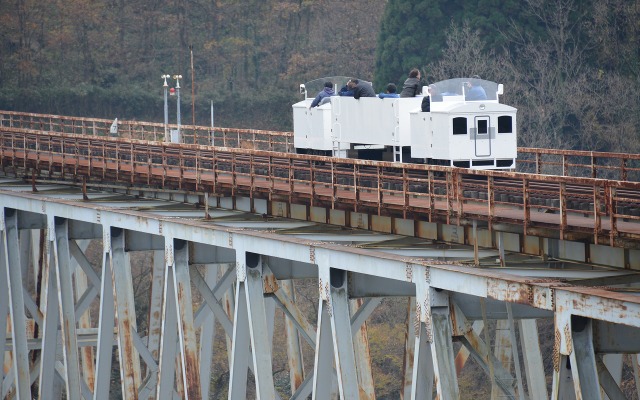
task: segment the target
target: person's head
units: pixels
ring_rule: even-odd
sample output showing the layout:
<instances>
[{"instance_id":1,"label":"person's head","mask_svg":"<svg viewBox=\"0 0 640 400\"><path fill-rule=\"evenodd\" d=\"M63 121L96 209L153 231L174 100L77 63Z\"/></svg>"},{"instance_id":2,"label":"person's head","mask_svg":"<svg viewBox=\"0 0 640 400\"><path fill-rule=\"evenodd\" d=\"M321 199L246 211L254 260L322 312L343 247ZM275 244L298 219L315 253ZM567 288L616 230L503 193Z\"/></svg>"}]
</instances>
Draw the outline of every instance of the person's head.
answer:
<instances>
[{"instance_id":1,"label":"person's head","mask_svg":"<svg viewBox=\"0 0 640 400\"><path fill-rule=\"evenodd\" d=\"M420 78L420 72L416 67L409 72L409 77L412 78Z\"/></svg>"},{"instance_id":2,"label":"person's head","mask_svg":"<svg viewBox=\"0 0 640 400\"><path fill-rule=\"evenodd\" d=\"M327 88L333 88L333 83L331 81L327 81L324 83L324 87Z\"/></svg>"},{"instance_id":3,"label":"person's head","mask_svg":"<svg viewBox=\"0 0 640 400\"><path fill-rule=\"evenodd\" d=\"M359 80L355 78L351 78L347 84L347 86L350 88L354 88L359 82Z\"/></svg>"},{"instance_id":4,"label":"person's head","mask_svg":"<svg viewBox=\"0 0 640 400\"><path fill-rule=\"evenodd\" d=\"M388 83L386 90L387 93L395 93L397 92L397 88L395 84L393 83Z\"/></svg>"}]
</instances>

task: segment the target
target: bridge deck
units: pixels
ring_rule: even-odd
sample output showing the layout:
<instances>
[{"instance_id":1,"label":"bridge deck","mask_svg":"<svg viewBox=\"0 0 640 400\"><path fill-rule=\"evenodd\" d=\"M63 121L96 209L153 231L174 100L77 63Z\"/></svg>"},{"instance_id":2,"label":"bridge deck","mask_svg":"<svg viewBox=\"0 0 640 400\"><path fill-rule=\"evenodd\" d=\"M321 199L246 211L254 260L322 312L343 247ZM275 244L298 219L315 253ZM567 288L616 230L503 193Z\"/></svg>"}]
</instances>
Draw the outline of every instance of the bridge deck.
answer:
<instances>
[{"instance_id":1,"label":"bridge deck","mask_svg":"<svg viewBox=\"0 0 640 400\"><path fill-rule=\"evenodd\" d=\"M534 256L497 250L279 217L269 213L269 203L278 202L403 219L417 224L427 220L452 226L478 224L488 231L521 225L524 235L530 234L594 244L601 260L609 249L637 259L640 236L640 189L634 155L580 154L592 164L571 163L566 153L546 167L567 174L572 165L588 171L588 176L542 175L541 153L533 150L536 174L484 171L325 158L257 150L165 143L121 137L100 136L110 121L56 118L15 113L0 115L0 164L6 176L0 182L0 342L10 351L0 372L1 397L31 398L32 380L38 379L38 397L62 398L63 390L54 383L62 377L66 398L110 399L112 375L120 377L121 398L209 398L215 326L225 331L219 347L227 346L224 392L232 399L247 399L248 369L254 373L257 397L275 399L291 394L291 399L324 398L339 392L343 398L375 398L366 324L382 297L410 297L406 325L394 343L404 343L404 371L399 390L405 398L430 398L434 383L438 398L455 399L461 394L457 381L470 353L490 377L485 382L511 400L525 396L517 345L524 355L528 398L548 398L547 381L552 380L551 399L565 398L563 393L575 392L576 398L599 398L599 387L611 398L625 397L600 355L630 353L628 368L640 369L640 300L637 273L580 262L549 258L545 248ZM308 306L294 299L294 282L311 279L317 291ZM275 383L274 366L278 357L289 360L290 384L284 387ZM239 145L244 134L267 136L261 143L275 147L272 137L288 137L277 133L228 131ZM151 256L135 277L131 259L138 251ZM553 334L539 336L535 319L553 320ZM141 132L162 139L162 126L138 124ZM316 353L303 369L301 339ZM90 259L85 240L99 244L98 261ZM235 210L209 207L208 200L212 194ZM276 319L284 320L286 339L273 333ZM133 294L142 286L149 288L144 302ZM595 160L604 156L616 161L599 167ZM186 202L170 201L177 189ZM454 340L463 344L459 354L453 354ZM118 366L112 363L114 349L118 351ZM634 374L636 389L640 388L640 375ZM569 365L576 384L566 376ZM91 187L110 187L109 193Z\"/></svg>"},{"instance_id":2,"label":"bridge deck","mask_svg":"<svg viewBox=\"0 0 640 400\"><path fill-rule=\"evenodd\" d=\"M87 181L94 184L107 182L130 186L141 186L184 190L221 195L246 195L253 198L279 199L311 205L397 217L459 224L472 219L483 221L491 229L496 222L523 225L525 234L545 228L553 230L560 239L576 239L620 247L636 247L640 236L640 182L495 171L477 171L420 165L413 165L307 156L251 150L152 142L121 138L89 137L74 134L43 132L14 128L5 128L0 132L2 165L5 170L37 179L58 178Z\"/></svg>"}]
</instances>

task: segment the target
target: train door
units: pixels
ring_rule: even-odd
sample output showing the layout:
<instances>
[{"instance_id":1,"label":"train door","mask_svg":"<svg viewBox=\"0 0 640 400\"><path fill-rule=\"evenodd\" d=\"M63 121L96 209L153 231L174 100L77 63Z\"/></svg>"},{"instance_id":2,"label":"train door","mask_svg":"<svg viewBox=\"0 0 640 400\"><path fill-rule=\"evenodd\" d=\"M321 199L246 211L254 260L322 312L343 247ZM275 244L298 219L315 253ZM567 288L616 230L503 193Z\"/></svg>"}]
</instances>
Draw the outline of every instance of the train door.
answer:
<instances>
[{"instance_id":1,"label":"train door","mask_svg":"<svg viewBox=\"0 0 640 400\"><path fill-rule=\"evenodd\" d=\"M475 157L484 157L491 156L491 149L490 120L488 116L477 116L474 120L474 125L473 129L475 133L474 137L475 149Z\"/></svg>"}]
</instances>

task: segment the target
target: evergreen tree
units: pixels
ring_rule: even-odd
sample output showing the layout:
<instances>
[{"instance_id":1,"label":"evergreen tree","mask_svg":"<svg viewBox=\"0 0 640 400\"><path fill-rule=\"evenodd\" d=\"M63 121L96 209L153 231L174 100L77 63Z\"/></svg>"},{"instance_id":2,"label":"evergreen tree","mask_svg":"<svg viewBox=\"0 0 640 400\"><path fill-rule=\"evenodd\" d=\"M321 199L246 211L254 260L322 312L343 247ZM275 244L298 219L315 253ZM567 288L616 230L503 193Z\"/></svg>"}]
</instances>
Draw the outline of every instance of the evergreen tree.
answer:
<instances>
[{"instance_id":1,"label":"evergreen tree","mask_svg":"<svg viewBox=\"0 0 640 400\"><path fill-rule=\"evenodd\" d=\"M405 0L389 0L382 19L377 48L375 82L376 86L384 86L388 82L402 83L407 76L408 71L415 67L421 68L430 61L438 58L445 42L445 33L451 21L462 9L460 0L423 0L419 1Z\"/></svg>"},{"instance_id":2,"label":"evergreen tree","mask_svg":"<svg viewBox=\"0 0 640 400\"><path fill-rule=\"evenodd\" d=\"M411 68L424 66L438 61L444 56L443 52L447 45L446 35L452 24L461 28L466 23L472 31L478 32L484 45L483 51L500 53L503 48L509 47L515 41L510 33L515 25L534 36L538 36L541 31L539 21L526 13L526 3L518 0L478 0L474 1L454 0L422 0L417 2L409 0L390 0L387 4L381 23L376 56L375 84L381 87L390 81L402 83ZM430 71L426 71L427 78L431 77Z\"/></svg>"}]
</instances>

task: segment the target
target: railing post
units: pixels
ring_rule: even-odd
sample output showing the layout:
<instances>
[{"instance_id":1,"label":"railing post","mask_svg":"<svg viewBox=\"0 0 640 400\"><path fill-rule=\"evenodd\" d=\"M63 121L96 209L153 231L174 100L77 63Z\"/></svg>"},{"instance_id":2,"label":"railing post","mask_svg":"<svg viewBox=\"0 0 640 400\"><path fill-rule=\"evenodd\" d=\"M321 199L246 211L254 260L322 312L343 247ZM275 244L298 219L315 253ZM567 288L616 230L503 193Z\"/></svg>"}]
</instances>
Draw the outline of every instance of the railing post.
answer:
<instances>
[{"instance_id":1,"label":"railing post","mask_svg":"<svg viewBox=\"0 0 640 400\"><path fill-rule=\"evenodd\" d=\"M560 211L559 209L560 215L560 240L564 240L564 235L567 225L566 190L566 184L561 181L559 189Z\"/></svg>"}]
</instances>

